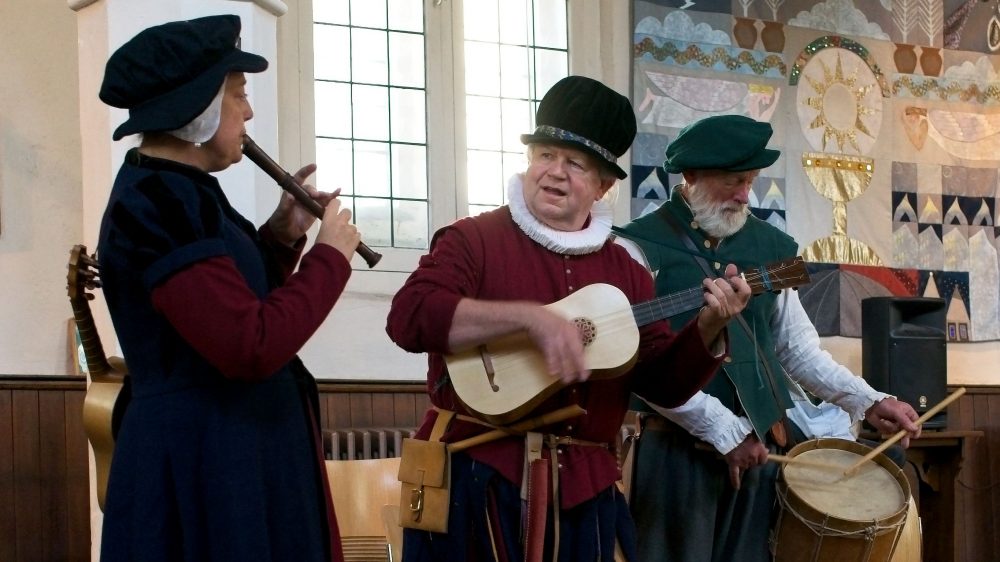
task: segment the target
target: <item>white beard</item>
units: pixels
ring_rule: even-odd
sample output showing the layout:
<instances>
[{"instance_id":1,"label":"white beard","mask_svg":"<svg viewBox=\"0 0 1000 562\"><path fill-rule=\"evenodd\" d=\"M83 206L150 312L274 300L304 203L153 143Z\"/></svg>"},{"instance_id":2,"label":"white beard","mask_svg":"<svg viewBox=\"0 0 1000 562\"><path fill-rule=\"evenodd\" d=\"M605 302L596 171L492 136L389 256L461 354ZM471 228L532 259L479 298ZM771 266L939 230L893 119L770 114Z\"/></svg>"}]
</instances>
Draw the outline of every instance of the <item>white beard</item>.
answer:
<instances>
[{"instance_id":1,"label":"white beard","mask_svg":"<svg viewBox=\"0 0 1000 562\"><path fill-rule=\"evenodd\" d=\"M730 201L722 202L712 201L704 189L696 189L689 185L683 191L689 206L700 229L715 239L721 240L738 232L744 225L749 214L748 206Z\"/></svg>"}]
</instances>

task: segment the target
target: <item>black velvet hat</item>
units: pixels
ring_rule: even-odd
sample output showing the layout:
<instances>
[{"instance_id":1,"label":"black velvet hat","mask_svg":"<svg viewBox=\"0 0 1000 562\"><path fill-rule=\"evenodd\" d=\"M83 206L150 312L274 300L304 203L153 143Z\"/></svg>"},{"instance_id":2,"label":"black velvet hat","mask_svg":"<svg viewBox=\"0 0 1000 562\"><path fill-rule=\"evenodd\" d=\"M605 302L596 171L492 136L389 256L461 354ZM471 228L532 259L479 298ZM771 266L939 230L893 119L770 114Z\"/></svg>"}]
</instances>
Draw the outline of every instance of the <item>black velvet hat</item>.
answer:
<instances>
[{"instance_id":1,"label":"black velvet hat","mask_svg":"<svg viewBox=\"0 0 1000 562\"><path fill-rule=\"evenodd\" d=\"M265 58L239 50L240 17L233 15L220 15L163 24L143 30L113 53L107 63L99 97L108 105L129 110L129 119L117 128L113 135L114 140L140 132L170 131L183 127L203 112L216 96L229 72L261 72L269 66Z\"/></svg>"},{"instance_id":2,"label":"black velvet hat","mask_svg":"<svg viewBox=\"0 0 1000 562\"><path fill-rule=\"evenodd\" d=\"M634 112L628 99L598 81L582 76L569 76L559 81L551 87L540 102L536 114L536 128L533 133L520 135L522 143L554 143L570 145L590 153L612 170L619 179L624 179L628 175L617 163L617 159L628 150L634 139L637 130Z\"/></svg>"},{"instance_id":3,"label":"black velvet hat","mask_svg":"<svg viewBox=\"0 0 1000 562\"><path fill-rule=\"evenodd\" d=\"M674 141L666 148L664 168L668 173L680 173L686 170L721 170L734 172L763 169L774 163L780 155L780 151L766 148L767 143L774 132L770 124L739 115L719 115L705 118L682 129Z\"/></svg>"}]
</instances>

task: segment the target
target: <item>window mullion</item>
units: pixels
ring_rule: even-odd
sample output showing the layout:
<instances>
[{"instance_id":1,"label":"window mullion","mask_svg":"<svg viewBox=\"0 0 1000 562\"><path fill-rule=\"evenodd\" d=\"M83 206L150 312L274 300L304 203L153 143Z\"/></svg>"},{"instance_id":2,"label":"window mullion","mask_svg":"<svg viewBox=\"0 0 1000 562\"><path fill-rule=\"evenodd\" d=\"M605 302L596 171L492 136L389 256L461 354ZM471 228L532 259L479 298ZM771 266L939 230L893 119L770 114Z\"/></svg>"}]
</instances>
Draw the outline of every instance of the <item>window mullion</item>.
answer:
<instances>
[{"instance_id":1,"label":"window mullion","mask_svg":"<svg viewBox=\"0 0 1000 562\"><path fill-rule=\"evenodd\" d=\"M464 123L464 103L461 86L463 78L461 69L464 59L461 55L462 28L461 23L462 11L461 2L428 3L426 15L427 29L427 57L428 160L430 219L430 227L433 231L449 224L464 214L459 211L466 207L467 196L460 187L465 186L464 155L465 138Z\"/></svg>"}]
</instances>

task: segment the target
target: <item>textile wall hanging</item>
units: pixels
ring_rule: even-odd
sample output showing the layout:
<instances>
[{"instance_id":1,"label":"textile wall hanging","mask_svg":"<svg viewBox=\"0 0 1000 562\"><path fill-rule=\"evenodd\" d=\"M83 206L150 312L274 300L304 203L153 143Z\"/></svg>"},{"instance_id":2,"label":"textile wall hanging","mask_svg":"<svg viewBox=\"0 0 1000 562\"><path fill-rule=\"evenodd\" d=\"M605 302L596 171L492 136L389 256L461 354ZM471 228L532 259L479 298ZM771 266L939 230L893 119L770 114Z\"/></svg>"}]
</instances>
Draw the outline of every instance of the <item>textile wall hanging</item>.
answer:
<instances>
[{"instance_id":1,"label":"textile wall hanging","mask_svg":"<svg viewBox=\"0 0 1000 562\"><path fill-rule=\"evenodd\" d=\"M946 299L950 339L957 341L1000 340L1000 250L997 201L1000 185L1000 0L633 0L633 99L640 130L632 150L632 217L655 210L683 178L662 171L664 148L684 126L709 115L738 114L770 122L775 131L769 147L780 149L783 155L757 178L750 195L753 214L796 237L814 280L799 293L820 334L860 337L861 299L872 296L932 296Z\"/></svg>"}]
</instances>

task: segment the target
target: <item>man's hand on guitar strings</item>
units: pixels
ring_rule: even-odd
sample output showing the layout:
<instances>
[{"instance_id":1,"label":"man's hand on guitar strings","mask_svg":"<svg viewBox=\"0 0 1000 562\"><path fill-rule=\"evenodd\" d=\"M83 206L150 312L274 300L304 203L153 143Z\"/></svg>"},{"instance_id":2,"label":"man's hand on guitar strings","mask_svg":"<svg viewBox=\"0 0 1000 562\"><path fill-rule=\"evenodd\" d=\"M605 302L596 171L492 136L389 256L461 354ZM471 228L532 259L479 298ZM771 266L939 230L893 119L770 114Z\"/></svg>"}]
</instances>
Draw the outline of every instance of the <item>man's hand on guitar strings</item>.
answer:
<instances>
[{"instance_id":1,"label":"man's hand on guitar strings","mask_svg":"<svg viewBox=\"0 0 1000 562\"><path fill-rule=\"evenodd\" d=\"M697 321L703 340L707 345L713 342L731 319L745 308L751 296L751 290L745 279L740 276L734 264L728 264L725 269L724 277L704 280L703 285L705 289L705 305L699 313Z\"/></svg>"}]
</instances>

